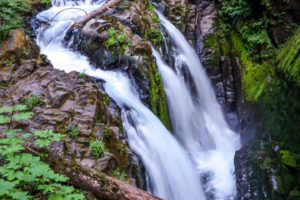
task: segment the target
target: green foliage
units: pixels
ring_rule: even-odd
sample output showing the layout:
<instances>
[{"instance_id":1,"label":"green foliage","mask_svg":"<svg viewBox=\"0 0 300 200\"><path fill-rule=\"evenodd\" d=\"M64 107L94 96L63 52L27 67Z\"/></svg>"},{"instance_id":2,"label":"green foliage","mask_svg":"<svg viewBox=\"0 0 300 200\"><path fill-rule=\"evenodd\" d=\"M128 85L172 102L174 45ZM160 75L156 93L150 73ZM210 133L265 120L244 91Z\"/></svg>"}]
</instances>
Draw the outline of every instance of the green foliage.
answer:
<instances>
[{"instance_id":1,"label":"green foliage","mask_svg":"<svg viewBox=\"0 0 300 200\"><path fill-rule=\"evenodd\" d=\"M183 13L185 9L185 4L184 6L183 4L179 6L179 11L180 9L181 13Z\"/></svg>"},{"instance_id":2,"label":"green foliage","mask_svg":"<svg viewBox=\"0 0 300 200\"><path fill-rule=\"evenodd\" d=\"M72 126L70 135L74 138L77 137L80 132L80 127L78 126Z\"/></svg>"},{"instance_id":3,"label":"green foliage","mask_svg":"<svg viewBox=\"0 0 300 200\"><path fill-rule=\"evenodd\" d=\"M86 73L85 74L86 70L83 70L83 71L79 73L79 77L82 78L88 75Z\"/></svg>"},{"instance_id":4,"label":"green foliage","mask_svg":"<svg viewBox=\"0 0 300 200\"><path fill-rule=\"evenodd\" d=\"M41 107L43 104L42 100L43 100L42 96L40 95L34 95L28 98L24 98L23 100L23 103L30 109L36 106L37 106Z\"/></svg>"},{"instance_id":5,"label":"green foliage","mask_svg":"<svg viewBox=\"0 0 300 200\"><path fill-rule=\"evenodd\" d=\"M23 52L24 55L27 56L29 55L30 51L30 49L24 47Z\"/></svg>"},{"instance_id":6,"label":"green foliage","mask_svg":"<svg viewBox=\"0 0 300 200\"><path fill-rule=\"evenodd\" d=\"M229 34L232 31L240 33L243 39L246 48L248 52L249 56L252 56L252 60L256 61L267 60L274 57L275 49L269 37L266 29L270 24L279 23L282 19L283 15L279 15L275 14L272 16L268 16L267 12L257 11L252 11L260 8L252 7L252 2L245 0L221 0L221 9L217 12L222 20L220 20L220 26L223 30ZM268 0L261 1L261 6L265 6L269 5L267 2Z\"/></svg>"},{"instance_id":7,"label":"green foliage","mask_svg":"<svg viewBox=\"0 0 300 200\"><path fill-rule=\"evenodd\" d=\"M2 60L3 64L7 66L9 66L13 64L14 62L14 60ZM1 34L1 33L0 32L0 34ZM0 42L1 42L1 41L0 40Z\"/></svg>"},{"instance_id":8,"label":"green foliage","mask_svg":"<svg viewBox=\"0 0 300 200\"><path fill-rule=\"evenodd\" d=\"M76 190L71 186L67 186L60 184L65 182L69 179L63 175L55 174L49 166L43 162L40 161L40 157L36 157L26 153L21 153L24 148L22 144L26 142L23 138L32 136L32 134L24 134L22 135L17 132L23 131L19 129L11 130L13 129L6 129L5 132L7 137L0 139L0 157L5 160L5 164L0 167L0 199L32 199L38 196L48 196L48 199L85 199L84 195L76 192ZM42 147L49 145L53 141L59 141L63 135L59 134L54 134L50 129L45 131L34 131L33 134L36 138L35 145ZM12 107L5 107L0 109L0 113L9 113L17 111L21 112L27 109L27 105L17 105ZM29 119L31 115L26 115L27 118L24 115L22 119Z\"/></svg>"},{"instance_id":9,"label":"green foliage","mask_svg":"<svg viewBox=\"0 0 300 200\"><path fill-rule=\"evenodd\" d=\"M152 18L155 22L160 23L161 23L161 20L157 17L156 13L153 13L152 16Z\"/></svg>"},{"instance_id":10,"label":"green foliage","mask_svg":"<svg viewBox=\"0 0 300 200\"><path fill-rule=\"evenodd\" d=\"M0 114L5 113L11 113L15 111L21 111L18 113L13 115L12 118L14 118L16 120L23 120L27 119L33 115L33 113L31 112L20 112L27 109L27 106L25 105L14 105L16 106L8 107L4 107L0 109ZM3 123L5 123L11 121L11 118L7 116L3 115L0 115L0 124Z\"/></svg>"},{"instance_id":11,"label":"green foliage","mask_svg":"<svg viewBox=\"0 0 300 200\"><path fill-rule=\"evenodd\" d=\"M0 83L0 86L5 87L7 86L6 83Z\"/></svg>"},{"instance_id":12,"label":"green foliage","mask_svg":"<svg viewBox=\"0 0 300 200\"><path fill-rule=\"evenodd\" d=\"M293 82L297 85L300 86L300 58L299 54L300 50L300 27L299 27L295 34L290 38L286 44L279 52L277 56L278 66L277 64L277 69L284 73L285 77L289 80Z\"/></svg>"},{"instance_id":13,"label":"green foliage","mask_svg":"<svg viewBox=\"0 0 300 200\"><path fill-rule=\"evenodd\" d=\"M281 150L280 153L282 155L282 159L283 163L287 165L288 166L293 167L297 167L297 159L296 155L295 155L289 151L287 150Z\"/></svg>"},{"instance_id":14,"label":"green foliage","mask_svg":"<svg viewBox=\"0 0 300 200\"><path fill-rule=\"evenodd\" d=\"M122 156L126 153L127 147L125 146L121 147L120 146L119 152L120 150L120 155Z\"/></svg>"},{"instance_id":15,"label":"green foliage","mask_svg":"<svg viewBox=\"0 0 300 200\"><path fill-rule=\"evenodd\" d=\"M104 136L105 137L109 137L110 135L108 126L105 125L104 128L103 132Z\"/></svg>"},{"instance_id":16,"label":"green foliage","mask_svg":"<svg viewBox=\"0 0 300 200\"><path fill-rule=\"evenodd\" d=\"M164 88L162 81L161 76L157 70L157 68L154 60L149 58L148 63L150 63L149 73L150 89L150 103L152 112L159 117L162 122L165 126L166 128L170 130L171 126L165 97Z\"/></svg>"},{"instance_id":17,"label":"green foliage","mask_svg":"<svg viewBox=\"0 0 300 200\"><path fill-rule=\"evenodd\" d=\"M40 147L44 147L49 146L51 142L56 141L60 141L62 137L66 137L66 135L62 135L61 133L55 133L51 130L43 130L41 131L34 131L32 132L34 136L38 137L38 138L35 142L36 145Z\"/></svg>"},{"instance_id":18,"label":"green foliage","mask_svg":"<svg viewBox=\"0 0 300 200\"><path fill-rule=\"evenodd\" d=\"M116 32L114 28L112 27L108 30L109 36L110 37L114 36Z\"/></svg>"},{"instance_id":19,"label":"green foliage","mask_svg":"<svg viewBox=\"0 0 300 200\"><path fill-rule=\"evenodd\" d=\"M118 35L117 39L119 43L124 43L125 41L125 36L123 34L119 34L121 35Z\"/></svg>"},{"instance_id":20,"label":"green foliage","mask_svg":"<svg viewBox=\"0 0 300 200\"><path fill-rule=\"evenodd\" d=\"M44 4L50 4L51 2L51 0L42 0L41 3Z\"/></svg>"},{"instance_id":21,"label":"green foliage","mask_svg":"<svg viewBox=\"0 0 300 200\"><path fill-rule=\"evenodd\" d=\"M103 100L107 106L110 104L110 97L108 95L104 95Z\"/></svg>"},{"instance_id":22,"label":"green foliage","mask_svg":"<svg viewBox=\"0 0 300 200\"><path fill-rule=\"evenodd\" d=\"M106 151L103 141L95 140L97 141L92 141L89 147L92 151L92 155L97 156L95 157L99 157L105 154L106 152Z\"/></svg>"},{"instance_id":23,"label":"green foliage","mask_svg":"<svg viewBox=\"0 0 300 200\"><path fill-rule=\"evenodd\" d=\"M142 18L143 20L148 21L148 16L144 15Z\"/></svg>"},{"instance_id":24,"label":"green foliage","mask_svg":"<svg viewBox=\"0 0 300 200\"><path fill-rule=\"evenodd\" d=\"M118 168L116 168L113 172L113 176L119 180L123 182L127 182L126 181L125 177L129 176L125 173L125 170L122 171Z\"/></svg>"},{"instance_id":25,"label":"green foliage","mask_svg":"<svg viewBox=\"0 0 300 200\"><path fill-rule=\"evenodd\" d=\"M24 26L24 20L22 16L22 12L23 13L29 12L31 8L29 4L26 1L22 0L0 0L0 18L3 23L4 24L0 26L0 43L7 38L9 32L12 30L20 28Z\"/></svg>"},{"instance_id":26,"label":"green foliage","mask_svg":"<svg viewBox=\"0 0 300 200\"><path fill-rule=\"evenodd\" d=\"M161 44L163 40L161 31L160 30L153 27L151 27L147 34L149 38L151 38L152 41L156 44Z\"/></svg>"},{"instance_id":27,"label":"green foliage","mask_svg":"<svg viewBox=\"0 0 300 200\"><path fill-rule=\"evenodd\" d=\"M150 0L149 2L148 0L146 9L149 10L154 10L155 8L152 4Z\"/></svg>"}]
</instances>

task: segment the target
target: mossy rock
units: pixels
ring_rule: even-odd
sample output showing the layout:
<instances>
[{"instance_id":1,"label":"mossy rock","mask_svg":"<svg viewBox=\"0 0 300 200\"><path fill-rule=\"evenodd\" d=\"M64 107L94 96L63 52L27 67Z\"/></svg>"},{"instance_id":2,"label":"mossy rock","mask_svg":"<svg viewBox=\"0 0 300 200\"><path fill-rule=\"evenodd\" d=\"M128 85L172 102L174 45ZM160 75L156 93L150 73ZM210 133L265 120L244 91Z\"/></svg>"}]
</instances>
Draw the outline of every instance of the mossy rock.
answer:
<instances>
[{"instance_id":1,"label":"mossy rock","mask_svg":"<svg viewBox=\"0 0 300 200\"><path fill-rule=\"evenodd\" d=\"M291 191L289 195L288 200L300 200L300 192L296 187L295 189Z\"/></svg>"}]
</instances>

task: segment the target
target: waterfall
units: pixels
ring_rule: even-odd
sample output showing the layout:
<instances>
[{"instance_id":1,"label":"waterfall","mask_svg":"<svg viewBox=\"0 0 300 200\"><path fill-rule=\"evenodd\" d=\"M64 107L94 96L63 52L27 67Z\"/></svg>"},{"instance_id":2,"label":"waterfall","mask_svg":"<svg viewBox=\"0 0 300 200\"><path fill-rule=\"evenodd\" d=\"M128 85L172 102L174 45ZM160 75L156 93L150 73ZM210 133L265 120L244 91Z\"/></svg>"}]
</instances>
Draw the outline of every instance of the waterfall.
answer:
<instances>
[{"instance_id":1,"label":"waterfall","mask_svg":"<svg viewBox=\"0 0 300 200\"><path fill-rule=\"evenodd\" d=\"M202 177L206 194L211 199L220 199L225 200L234 198L236 192L234 170L234 156L235 152L240 146L240 142L239 135L231 131L225 119L221 108L217 101L209 79L206 74L205 70L202 66L200 61L194 50L186 40L180 31L161 14L157 12L161 21L161 24L167 32L168 38L172 43L171 48L165 47L168 49L169 57L173 58L171 62L173 69L163 62L159 54L153 49L153 54L156 58L158 69L162 76L165 91L174 133L176 137L185 148L191 156L198 169L199 175Z\"/></svg>"},{"instance_id":2,"label":"waterfall","mask_svg":"<svg viewBox=\"0 0 300 200\"><path fill-rule=\"evenodd\" d=\"M84 69L86 74L96 78L105 80L104 86L106 91L113 100L118 104L121 109L124 133L130 145L131 150L141 158L147 170L152 183L153 193L158 196L167 200L204 200L206 199L202 190L202 187L194 166L188 155L178 142L151 111L141 103L131 84L130 80L121 72L105 71L95 68L89 64L88 58L65 47L61 44L68 28L72 21L84 15L84 12L77 10L69 10L61 13L51 24L51 27L46 30L42 37L40 27L37 42L41 49L41 53L47 55L55 68L68 72L75 71L82 72ZM103 1L90 0L73 2L66 0L52 0L52 7L48 10L42 12L37 15L37 18L42 21L48 21L58 12L71 6L83 9L89 12L99 7Z\"/></svg>"}]
</instances>

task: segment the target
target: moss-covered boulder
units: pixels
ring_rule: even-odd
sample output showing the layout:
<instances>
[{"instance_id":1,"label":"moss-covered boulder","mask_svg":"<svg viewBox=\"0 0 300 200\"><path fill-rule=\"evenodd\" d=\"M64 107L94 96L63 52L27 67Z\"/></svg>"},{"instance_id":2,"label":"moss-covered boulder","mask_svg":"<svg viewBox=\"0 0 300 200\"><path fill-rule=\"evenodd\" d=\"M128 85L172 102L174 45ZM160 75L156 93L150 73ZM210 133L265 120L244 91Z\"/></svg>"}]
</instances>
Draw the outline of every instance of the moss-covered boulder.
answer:
<instances>
[{"instance_id":1,"label":"moss-covered boulder","mask_svg":"<svg viewBox=\"0 0 300 200\"><path fill-rule=\"evenodd\" d=\"M65 39L68 40L74 35L74 47L81 52L88 56L91 62L97 66L105 70L121 70L127 73L137 90L142 101L151 108L154 113L159 117L164 125L170 130L170 122L161 78L157 70L154 57L152 55L151 43L133 34L132 30L124 23L118 19L112 16L104 14L93 19L87 22L81 30L76 32L70 32ZM162 35L156 36L156 32L160 33L159 29L151 28L150 29L147 36L153 39L161 36ZM153 33L152 30L156 30Z\"/></svg>"}]
</instances>

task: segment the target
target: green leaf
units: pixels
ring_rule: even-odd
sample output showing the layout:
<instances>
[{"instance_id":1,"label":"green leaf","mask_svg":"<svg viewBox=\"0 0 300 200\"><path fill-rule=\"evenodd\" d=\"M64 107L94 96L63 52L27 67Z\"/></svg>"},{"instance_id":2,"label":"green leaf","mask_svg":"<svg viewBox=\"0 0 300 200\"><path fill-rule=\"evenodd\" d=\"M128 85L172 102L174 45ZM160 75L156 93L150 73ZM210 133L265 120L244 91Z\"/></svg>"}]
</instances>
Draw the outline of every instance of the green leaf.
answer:
<instances>
[{"instance_id":1,"label":"green leaf","mask_svg":"<svg viewBox=\"0 0 300 200\"><path fill-rule=\"evenodd\" d=\"M16 153L20 152L19 151L24 149L22 145L18 144L17 144L13 146L8 147L10 148L3 149L5 150L1 152L1 149L0 151L0 155L5 156L8 154Z\"/></svg>"},{"instance_id":2,"label":"green leaf","mask_svg":"<svg viewBox=\"0 0 300 200\"><path fill-rule=\"evenodd\" d=\"M51 185L39 185L38 188L38 190L43 190L43 194L46 194L48 192L53 192L56 188Z\"/></svg>"},{"instance_id":3,"label":"green leaf","mask_svg":"<svg viewBox=\"0 0 300 200\"><path fill-rule=\"evenodd\" d=\"M18 171L10 170L4 173L3 174L4 177L7 177L8 180L12 180L20 178L21 180L23 176L24 175L22 171Z\"/></svg>"},{"instance_id":4,"label":"green leaf","mask_svg":"<svg viewBox=\"0 0 300 200\"><path fill-rule=\"evenodd\" d=\"M25 120L30 118L32 114L33 115L35 113L32 112L23 112L19 114L14 114L13 117L14 119L19 120Z\"/></svg>"},{"instance_id":5,"label":"green leaf","mask_svg":"<svg viewBox=\"0 0 300 200\"><path fill-rule=\"evenodd\" d=\"M62 138L67 136L68 135L63 135L60 133L56 133L58 134L54 134L53 137L52 141L60 141L61 139Z\"/></svg>"},{"instance_id":6,"label":"green leaf","mask_svg":"<svg viewBox=\"0 0 300 200\"><path fill-rule=\"evenodd\" d=\"M36 145L40 147L42 147L49 146L49 145L51 142L51 140L47 139L38 139L35 141L35 145Z\"/></svg>"},{"instance_id":7,"label":"green leaf","mask_svg":"<svg viewBox=\"0 0 300 200\"><path fill-rule=\"evenodd\" d=\"M22 200L26 200L31 199L31 196L26 195L29 193L27 191L25 192L21 190L18 190L13 192L9 195L11 196L15 199Z\"/></svg>"},{"instance_id":8,"label":"green leaf","mask_svg":"<svg viewBox=\"0 0 300 200\"><path fill-rule=\"evenodd\" d=\"M22 137L27 138L32 136L34 135L30 133L26 133L22 135Z\"/></svg>"},{"instance_id":9,"label":"green leaf","mask_svg":"<svg viewBox=\"0 0 300 200\"><path fill-rule=\"evenodd\" d=\"M0 179L0 188L1 188L0 192L0 196L4 195L9 193L9 190L13 189L19 182L20 181L5 181L4 179Z\"/></svg>"},{"instance_id":10,"label":"green leaf","mask_svg":"<svg viewBox=\"0 0 300 200\"><path fill-rule=\"evenodd\" d=\"M5 115L0 115L0 123L5 123L9 121L10 121L10 117L4 116Z\"/></svg>"},{"instance_id":11,"label":"green leaf","mask_svg":"<svg viewBox=\"0 0 300 200\"><path fill-rule=\"evenodd\" d=\"M85 196L82 194L72 194L65 196L65 198L63 199L68 200L81 200L85 199Z\"/></svg>"},{"instance_id":12,"label":"green leaf","mask_svg":"<svg viewBox=\"0 0 300 200\"><path fill-rule=\"evenodd\" d=\"M13 106L13 111L23 111L28 109L26 105L17 105Z\"/></svg>"},{"instance_id":13,"label":"green leaf","mask_svg":"<svg viewBox=\"0 0 300 200\"><path fill-rule=\"evenodd\" d=\"M0 113L11 112L13 111L13 107L4 107L0 109Z\"/></svg>"},{"instance_id":14,"label":"green leaf","mask_svg":"<svg viewBox=\"0 0 300 200\"><path fill-rule=\"evenodd\" d=\"M51 194L48 196L48 200L64 200L63 196L61 195L63 194Z\"/></svg>"}]
</instances>

